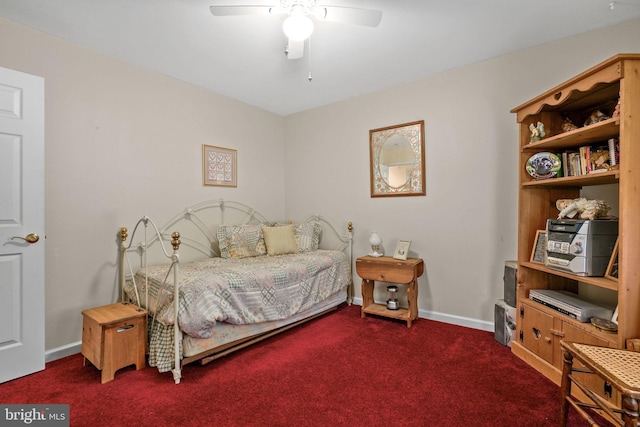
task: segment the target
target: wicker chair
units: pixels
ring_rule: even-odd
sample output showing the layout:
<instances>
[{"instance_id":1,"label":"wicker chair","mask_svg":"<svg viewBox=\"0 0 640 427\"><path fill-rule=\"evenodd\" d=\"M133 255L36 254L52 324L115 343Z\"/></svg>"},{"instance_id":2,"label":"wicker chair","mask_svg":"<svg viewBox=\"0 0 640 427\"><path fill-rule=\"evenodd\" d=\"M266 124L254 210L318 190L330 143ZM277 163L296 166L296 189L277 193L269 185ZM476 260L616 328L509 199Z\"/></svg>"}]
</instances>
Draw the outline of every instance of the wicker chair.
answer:
<instances>
[{"instance_id":1,"label":"wicker chair","mask_svg":"<svg viewBox=\"0 0 640 427\"><path fill-rule=\"evenodd\" d=\"M564 359L561 389L562 398L561 413L561 426L565 426L570 405L575 408L577 412L593 426L599 426L583 408L592 408L603 411L609 419L625 427L638 427L639 408L638 401L640 397L640 352L561 341ZM621 408L616 407L574 377L573 372L580 372L597 375L618 391L621 396ZM571 388L573 382L591 401L592 403L578 401L571 396ZM573 367L573 358L581 362L584 368Z\"/></svg>"}]
</instances>

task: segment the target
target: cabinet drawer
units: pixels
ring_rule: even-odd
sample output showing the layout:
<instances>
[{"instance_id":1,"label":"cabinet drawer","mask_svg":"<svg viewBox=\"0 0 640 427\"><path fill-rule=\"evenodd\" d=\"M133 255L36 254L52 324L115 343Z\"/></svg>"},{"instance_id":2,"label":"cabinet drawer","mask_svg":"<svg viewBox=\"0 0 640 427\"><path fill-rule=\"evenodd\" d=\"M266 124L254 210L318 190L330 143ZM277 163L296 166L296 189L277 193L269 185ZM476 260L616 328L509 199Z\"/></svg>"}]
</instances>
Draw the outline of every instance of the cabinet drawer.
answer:
<instances>
[{"instance_id":1,"label":"cabinet drawer","mask_svg":"<svg viewBox=\"0 0 640 427\"><path fill-rule=\"evenodd\" d=\"M554 321L553 317L523 302L521 308L521 316L520 339L522 344L528 349L549 363L553 363L554 357Z\"/></svg>"},{"instance_id":2,"label":"cabinet drawer","mask_svg":"<svg viewBox=\"0 0 640 427\"><path fill-rule=\"evenodd\" d=\"M415 274L414 270L416 266L408 266L400 264L394 264L388 263L388 265L364 261L356 261L356 270L359 276L364 279L404 284L413 281Z\"/></svg>"}]
</instances>

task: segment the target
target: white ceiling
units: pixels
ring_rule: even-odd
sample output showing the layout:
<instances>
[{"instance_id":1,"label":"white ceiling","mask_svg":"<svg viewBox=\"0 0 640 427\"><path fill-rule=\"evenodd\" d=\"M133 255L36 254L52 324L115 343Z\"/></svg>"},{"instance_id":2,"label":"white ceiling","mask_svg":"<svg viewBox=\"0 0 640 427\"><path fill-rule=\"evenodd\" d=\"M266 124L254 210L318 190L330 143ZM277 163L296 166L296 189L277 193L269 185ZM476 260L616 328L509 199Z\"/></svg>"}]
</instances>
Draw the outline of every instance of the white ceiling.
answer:
<instances>
[{"instance_id":1,"label":"white ceiling","mask_svg":"<svg viewBox=\"0 0 640 427\"><path fill-rule=\"evenodd\" d=\"M212 0L0 0L0 16L60 37L74 43L125 61L145 67L282 115L286 115L422 78L429 75L634 18L640 17L640 0L616 1L612 10L610 0L396 0L320 0L321 4L377 9L383 11L382 21L377 28L317 21L304 59L288 60L284 54L286 39L281 29L282 16L248 16L214 17L209 10ZM279 0L215 0L215 4L275 5ZM311 83L306 79L310 71L313 76Z\"/></svg>"}]
</instances>

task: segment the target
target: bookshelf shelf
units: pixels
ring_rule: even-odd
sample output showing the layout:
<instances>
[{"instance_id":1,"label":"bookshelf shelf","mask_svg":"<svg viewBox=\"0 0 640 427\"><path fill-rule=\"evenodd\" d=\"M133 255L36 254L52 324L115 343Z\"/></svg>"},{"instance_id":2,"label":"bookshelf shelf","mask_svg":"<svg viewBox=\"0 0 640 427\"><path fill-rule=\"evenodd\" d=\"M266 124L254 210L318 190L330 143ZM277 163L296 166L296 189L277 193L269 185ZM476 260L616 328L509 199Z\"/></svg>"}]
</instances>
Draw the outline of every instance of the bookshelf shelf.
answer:
<instances>
[{"instance_id":1,"label":"bookshelf shelf","mask_svg":"<svg viewBox=\"0 0 640 427\"><path fill-rule=\"evenodd\" d=\"M598 185L613 184L618 182L620 174L618 170L613 170L611 171L603 172L577 176L554 178L543 180L534 180L522 183L522 187L580 187L590 185Z\"/></svg>"},{"instance_id":2,"label":"bookshelf shelf","mask_svg":"<svg viewBox=\"0 0 640 427\"><path fill-rule=\"evenodd\" d=\"M547 150L551 151L559 149L564 149L577 147L601 142L619 135L620 127L620 123L619 118L612 118L591 125L555 135L547 138L535 143L530 143L522 147L522 151L536 151Z\"/></svg>"},{"instance_id":3,"label":"bookshelf shelf","mask_svg":"<svg viewBox=\"0 0 640 427\"><path fill-rule=\"evenodd\" d=\"M524 267L551 274L559 277L563 277L567 279L576 280L580 281L584 283L600 287L606 289L617 291L618 289L618 282L602 277L582 277L547 268L544 264L529 262L523 262L522 265Z\"/></svg>"}]
</instances>

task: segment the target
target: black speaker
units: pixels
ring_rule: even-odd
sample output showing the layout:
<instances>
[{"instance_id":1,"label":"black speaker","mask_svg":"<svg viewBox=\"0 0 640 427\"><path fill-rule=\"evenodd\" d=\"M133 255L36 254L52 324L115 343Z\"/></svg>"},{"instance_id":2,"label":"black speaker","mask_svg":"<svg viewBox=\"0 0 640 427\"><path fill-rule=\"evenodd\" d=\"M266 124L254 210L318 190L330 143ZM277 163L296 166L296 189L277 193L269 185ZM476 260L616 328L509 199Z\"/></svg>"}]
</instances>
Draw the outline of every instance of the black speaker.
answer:
<instances>
[{"instance_id":1,"label":"black speaker","mask_svg":"<svg viewBox=\"0 0 640 427\"><path fill-rule=\"evenodd\" d=\"M505 261L504 274L503 278L504 286L504 295L503 297L505 302L512 307L516 307L516 294L517 272L517 261Z\"/></svg>"}]
</instances>

